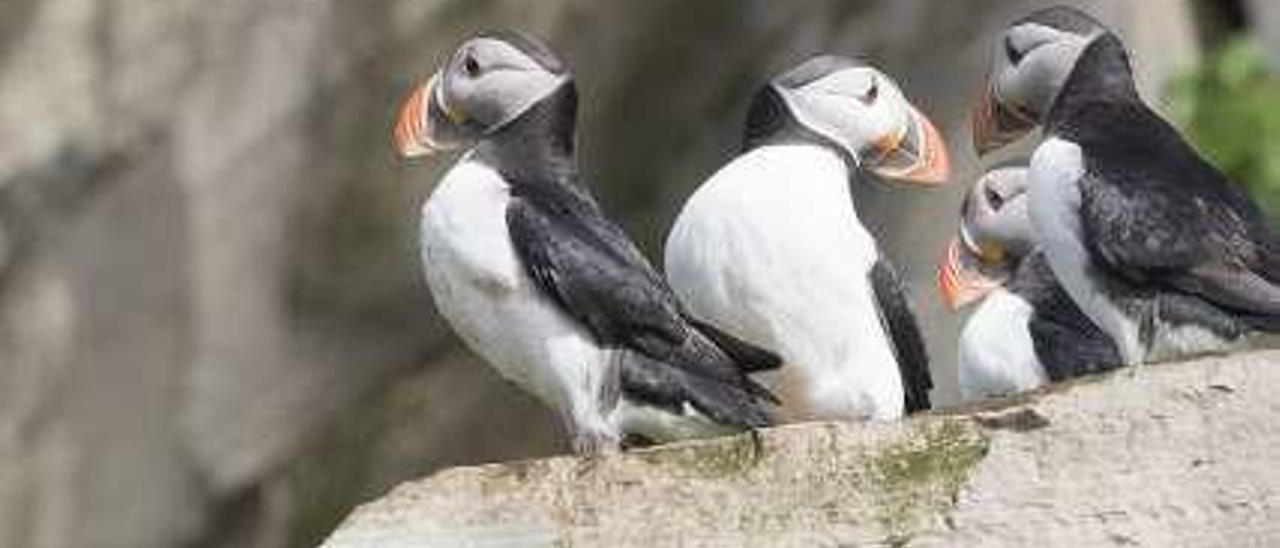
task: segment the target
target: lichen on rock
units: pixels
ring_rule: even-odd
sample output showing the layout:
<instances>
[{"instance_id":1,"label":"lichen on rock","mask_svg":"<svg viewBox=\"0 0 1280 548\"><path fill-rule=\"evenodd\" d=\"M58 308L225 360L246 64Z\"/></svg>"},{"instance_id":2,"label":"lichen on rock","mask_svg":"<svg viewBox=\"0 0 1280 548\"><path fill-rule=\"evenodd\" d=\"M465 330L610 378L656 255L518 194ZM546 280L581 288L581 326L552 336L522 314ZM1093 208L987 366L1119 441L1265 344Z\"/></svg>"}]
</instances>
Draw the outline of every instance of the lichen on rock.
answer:
<instances>
[{"instance_id":1,"label":"lichen on rock","mask_svg":"<svg viewBox=\"0 0 1280 548\"><path fill-rule=\"evenodd\" d=\"M895 545L907 541L921 522L931 515L943 513L954 504L957 494L972 470L986 452L988 439L980 430L956 420L915 423L916 433L900 441L886 445L865 462L874 485L878 504L873 511L882 528L889 543Z\"/></svg>"},{"instance_id":2,"label":"lichen on rock","mask_svg":"<svg viewBox=\"0 0 1280 548\"><path fill-rule=\"evenodd\" d=\"M1147 545L1221 546L1229 538L1233 545L1280 545L1280 506L1268 503L1280 492L1280 476L1272 471L1280 441L1280 408L1273 403L1280 384L1280 351L1267 351L1174 364L1147 366L963 411L926 413L897 423L818 423L787 425L762 431L758 440L748 435L687 442L590 458L562 457L448 470L404 486L358 510L326 541L325 548L396 548L468 545L609 547L702 546L762 547L875 545L880 546L1101 546L1123 541Z\"/></svg>"}]
</instances>

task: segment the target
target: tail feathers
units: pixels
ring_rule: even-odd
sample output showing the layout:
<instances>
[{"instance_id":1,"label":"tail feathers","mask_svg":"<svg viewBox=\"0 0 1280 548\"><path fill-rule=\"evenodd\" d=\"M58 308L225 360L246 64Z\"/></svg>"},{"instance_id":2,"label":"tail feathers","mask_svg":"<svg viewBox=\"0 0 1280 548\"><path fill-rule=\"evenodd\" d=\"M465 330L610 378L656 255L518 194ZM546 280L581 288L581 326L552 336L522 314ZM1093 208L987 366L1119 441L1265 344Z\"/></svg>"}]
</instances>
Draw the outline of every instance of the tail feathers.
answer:
<instances>
[{"instance_id":1,"label":"tail feathers","mask_svg":"<svg viewBox=\"0 0 1280 548\"><path fill-rule=\"evenodd\" d=\"M707 379L691 377L687 379L693 406L717 422L749 428L763 428L771 425L773 421L762 400L767 399L777 400L768 391L748 380L741 386L724 386Z\"/></svg>"},{"instance_id":2,"label":"tail feathers","mask_svg":"<svg viewBox=\"0 0 1280 548\"><path fill-rule=\"evenodd\" d=\"M694 328L679 348L661 359L637 353L632 360L625 360L623 370L623 389L644 399L672 408L680 408L687 402L715 421L736 426L754 428L768 425L772 422L765 407L766 403L779 403L778 398L767 389L748 377L745 370L738 365L732 353L716 343L714 337ZM754 353L752 363L765 363L776 358L744 343L738 343L734 352Z\"/></svg>"},{"instance_id":3,"label":"tail feathers","mask_svg":"<svg viewBox=\"0 0 1280 548\"><path fill-rule=\"evenodd\" d=\"M1272 334L1280 334L1280 315L1246 315L1241 318L1251 329Z\"/></svg>"},{"instance_id":4,"label":"tail feathers","mask_svg":"<svg viewBox=\"0 0 1280 548\"><path fill-rule=\"evenodd\" d=\"M1280 238L1275 235L1269 234L1260 249L1259 265L1258 270L1260 275L1269 281L1273 284L1280 285Z\"/></svg>"},{"instance_id":5,"label":"tail feathers","mask_svg":"<svg viewBox=\"0 0 1280 548\"><path fill-rule=\"evenodd\" d=\"M671 364L659 361L640 354L633 354L622 363L621 378L623 392L628 397L670 410L675 413L682 413L686 403L715 422L745 428L760 428L772 425L772 420L761 398L752 392L750 381L740 384L725 383L717 380L692 374Z\"/></svg>"},{"instance_id":6,"label":"tail feathers","mask_svg":"<svg viewBox=\"0 0 1280 548\"><path fill-rule=\"evenodd\" d=\"M1262 254L1258 265L1254 272L1257 276L1273 289L1271 293L1272 298L1280 294L1280 241L1273 234L1262 247ZM1253 329L1273 334L1280 333L1280 314L1272 313L1246 314L1243 321Z\"/></svg>"},{"instance_id":7,"label":"tail feathers","mask_svg":"<svg viewBox=\"0 0 1280 548\"><path fill-rule=\"evenodd\" d=\"M734 358L732 354L715 343L714 338L694 329L681 347L670 357L670 361L695 377L706 379L714 382L736 386L753 396L775 403L779 401L771 392L748 377L747 372ZM747 349L746 343L740 343Z\"/></svg>"},{"instance_id":8,"label":"tail feathers","mask_svg":"<svg viewBox=\"0 0 1280 548\"><path fill-rule=\"evenodd\" d=\"M731 358L741 370L751 373L774 370L782 366L782 361L779 356L770 351L737 338L723 331L708 323L702 322L693 318L686 318L692 325Z\"/></svg>"}]
</instances>

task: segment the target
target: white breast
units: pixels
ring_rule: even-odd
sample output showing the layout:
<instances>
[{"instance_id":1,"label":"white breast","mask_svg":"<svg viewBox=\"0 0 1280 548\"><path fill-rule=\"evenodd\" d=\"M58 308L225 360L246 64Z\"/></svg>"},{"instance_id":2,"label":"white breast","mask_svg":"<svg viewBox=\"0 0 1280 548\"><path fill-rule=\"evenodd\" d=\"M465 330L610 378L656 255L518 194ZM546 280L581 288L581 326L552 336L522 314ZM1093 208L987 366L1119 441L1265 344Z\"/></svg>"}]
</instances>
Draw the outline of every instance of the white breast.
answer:
<instances>
[{"instance_id":1,"label":"white breast","mask_svg":"<svg viewBox=\"0 0 1280 548\"><path fill-rule=\"evenodd\" d=\"M492 365L501 375L528 390L563 415L575 429L615 433L606 411L598 408L598 396L606 381L610 357L580 328L543 296L527 277L513 249L505 219L510 190L499 174L482 164L463 158L443 179L423 207L420 226L421 256L426 277L438 310L470 348Z\"/></svg>"},{"instance_id":2,"label":"white breast","mask_svg":"<svg viewBox=\"0 0 1280 548\"><path fill-rule=\"evenodd\" d=\"M666 243L666 271L675 290L693 314L736 336L779 353L786 364L778 373L760 377L783 399L782 419L845 418L894 418L902 415L903 389L893 350L878 317L867 274L879 256L874 240L861 224L853 208L847 168L835 153L817 146L763 146L741 156L715 174L686 202Z\"/></svg>"},{"instance_id":3,"label":"white breast","mask_svg":"<svg viewBox=\"0 0 1280 548\"><path fill-rule=\"evenodd\" d=\"M966 401L1011 394L1034 389L1047 383L1047 376L1036 355L1028 324L1033 312L1032 307L1020 297L1003 289L996 289L980 303L963 328L959 342L958 365L958 382L962 398Z\"/></svg>"},{"instance_id":4,"label":"white breast","mask_svg":"<svg viewBox=\"0 0 1280 548\"><path fill-rule=\"evenodd\" d=\"M1080 218L1081 198L1079 182L1085 171L1082 153L1078 145L1052 137L1037 148L1032 158L1029 171L1030 189L1029 211L1037 239L1054 273L1064 288L1085 314L1115 341L1126 364L1132 365L1143 361L1144 351L1136 322L1121 311L1100 288L1084 242L1084 234Z\"/></svg>"}]
</instances>

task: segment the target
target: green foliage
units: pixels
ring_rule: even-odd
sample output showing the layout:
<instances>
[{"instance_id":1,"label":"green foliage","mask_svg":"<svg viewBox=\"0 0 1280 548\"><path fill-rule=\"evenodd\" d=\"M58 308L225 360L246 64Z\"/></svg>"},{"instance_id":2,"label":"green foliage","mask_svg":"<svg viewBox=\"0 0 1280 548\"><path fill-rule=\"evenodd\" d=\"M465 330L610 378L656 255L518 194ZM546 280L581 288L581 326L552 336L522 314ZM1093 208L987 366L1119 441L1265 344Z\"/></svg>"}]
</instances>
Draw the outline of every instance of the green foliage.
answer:
<instances>
[{"instance_id":1,"label":"green foliage","mask_svg":"<svg viewBox=\"0 0 1280 548\"><path fill-rule=\"evenodd\" d=\"M1245 186L1266 213L1274 226L1280 215L1280 78L1268 71L1263 52L1257 42L1246 37L1237 37L1209 56L1199 69L1172 82L1168 89L1172 116L1199 149L1234 181Z\"/></svg>"}]
</instances>

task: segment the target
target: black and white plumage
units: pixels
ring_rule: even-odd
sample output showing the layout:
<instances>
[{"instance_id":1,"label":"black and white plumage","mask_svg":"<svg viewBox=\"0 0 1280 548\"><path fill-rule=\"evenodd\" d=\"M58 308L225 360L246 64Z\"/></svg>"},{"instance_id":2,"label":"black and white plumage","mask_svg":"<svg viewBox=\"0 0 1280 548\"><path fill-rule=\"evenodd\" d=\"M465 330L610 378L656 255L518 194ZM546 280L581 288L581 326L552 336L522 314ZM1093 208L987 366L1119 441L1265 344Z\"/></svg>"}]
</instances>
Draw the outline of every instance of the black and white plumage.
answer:
<instances>
[{"instance_id":1,"label":"black and white plumage","mask_svg":"<svg viewBox=\"0 0 1280 548\"><path fill-rule=\"evenodd\" d=\"M958 349L958 384L964 401L1031 390L1045 384L1113 368L1122 363L1114 343L1085 316L1058 282L1040 250L1036 248L1027 209L1027 169L1023 166L1001 166L988 171L974 185L963 203L959 235L951 243L944 263L939 268L939 289L948 307L955 308L980 300L961 331Z\"/></svg>"},{"instance_id":2,"label":"black and white plumage","mask_svg":"<svg viewBox=\"0 0 1280 548\"><path fill-rule=\"evenodd\" d=\"M870 66L840 57L817 57L774 79L758 93L747 119L744 151L710 178L685 203L666 242L666 272L674 289L697 318L780 355L785 365L775 372L755 376L782 398L779 416L787 420L897 418L908 412L928 408L931 382L925 345L896 273L858 218L850 190L850 181L879 175L923 183L941 183L947 176L946 150L933 126L906 101L892 80Z\"/></svg>"},{"instance_id":3,"label":"black and white plumage","mask_svg":"<svg viewBox=\"0 0 1280 548\"><path fill-rule=\"evenodd\" d=\"M607 218L578 177L574 160L575 90L569 73L544 46L516 34L480 35L462 44L441 71L409 98L395 132L398 149L407 156L465 145L474 145L444 177L422 208L421 236L423 267L438 309L467 344L507 378L538 396L563 417L578 451L589 452L615 446L624 434L636 434L658 442L769 425L770 418L764 403L773 396L747 378L746 371L777 366L777 357L689 321L669 288L618 226Z\"/></svg>"},{"instance_id":4,"label":"black and white plumage","mask_svg":"<svg viewBox=\"0 0 1280 548\"><path fill-rule=\"evenodd\" d=\"M1086 315L1115 341L1126 365L1239 347L1249 331L1280 331L1280 248L1257 207L1141 100L1136 90L1124 47L1117 36L1089 17L1070 8L1054 8L1032 14L1008 27L995 54L995 69L975 125L975 143L980 152L994 148L1040 125L1046 138L1031 159L1030 213L1040 244L1057 278Z\"/></svg>"}]
</instances>

